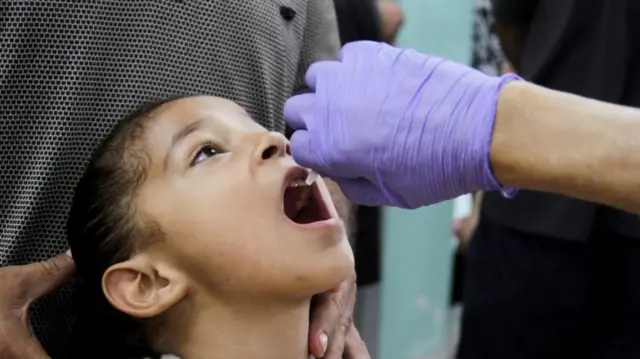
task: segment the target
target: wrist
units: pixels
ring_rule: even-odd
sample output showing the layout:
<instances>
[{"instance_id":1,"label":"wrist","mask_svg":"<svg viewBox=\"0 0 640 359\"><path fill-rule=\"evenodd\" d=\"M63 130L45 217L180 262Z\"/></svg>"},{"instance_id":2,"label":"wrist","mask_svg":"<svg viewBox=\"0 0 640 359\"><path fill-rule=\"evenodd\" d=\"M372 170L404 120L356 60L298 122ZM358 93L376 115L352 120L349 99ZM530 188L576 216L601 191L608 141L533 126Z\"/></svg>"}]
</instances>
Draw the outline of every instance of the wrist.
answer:
<instances>
[{"instance_id":1,"label":"wrist","mask_svg":"<svg viewBox=\"0 0 640 359\"><path fill-rule=\"evenodd\" d=\"M490 161L496 177L503 184L520 188L546 190L547 185L556 183L564 171L575 165L580 165L578 160L566 162L566 154L570 154L574 150L566 136L573 131L572 126L580 126L579 122L571 125L572 119L565 115L562 108L555 105L571 99L556 99L558 93L526 82L518 82L505 86L499 97L490 155Z\"/></svg>"},{"instance_id":2,"label":"wrist","mask_svg":"<svg viewBox=\"0 0 640 359\"><path fill-rule=\"evenodd\" d=\"M499 93L497 101L495 120L491 137L491 142L489 148L489 161L494 175L499 182L509 186L514 186L519 185L519 174L522 159L518 159L518 154L520 147L516 140L518 136L518 105L523 99L525 95L522 83L513 82L504 86Z\"/></svg>"},{"instance_id":3,"label":"wrist","mask_svg":"<svg viewBox=\"0 0 640 359\"><path fill-rule=\"evenodd\" d=\"M504 128L498 124L498 117L499 113L504 114L504 106L511 104L509 93L511 91L506 88L513 83L521 82L522 78L514 74L505 74L498 79L487 92L495 95L490 99L491 103L487 116L487 120L480 125L486 126L488 132L482 152L484 156L482 166L484 182L480 189L485 190L499 190L504 197L512 198L516 195L518 190L508 182L503 181L503 179L496 174L495 164L492 156L496 134L498 131L498 142L502 145L500 134L503 134ZM503 95L507 90L507 95Z\"/></svg>"}]
</instances>

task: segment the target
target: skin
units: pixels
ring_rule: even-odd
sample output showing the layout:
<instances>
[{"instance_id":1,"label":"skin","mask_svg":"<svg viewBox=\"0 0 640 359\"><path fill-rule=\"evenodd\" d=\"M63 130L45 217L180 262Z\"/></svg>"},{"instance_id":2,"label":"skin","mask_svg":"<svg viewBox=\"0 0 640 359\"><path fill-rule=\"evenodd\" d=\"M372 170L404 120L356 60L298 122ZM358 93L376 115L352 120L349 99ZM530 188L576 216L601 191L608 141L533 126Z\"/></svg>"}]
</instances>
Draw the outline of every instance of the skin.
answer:
<instances>
[{"instance_id":1,"label":"skin","mask_svg":"<svg viewBox=\"0 0 640 359\"><path fill-rule=\"evenodd\" d=\"M70 254L61 254L49 260L21 266L9 266L0 269L0 281L3 285L3 289L0 293L0 341L0 358L15 359L44 359L49 357L35 338L31 335L28 322L28 311L31 304L40 297L51 292L61 285L65 280L75 272L75 266Z\"/></svg>"},{"instance_id":2,"label":"skin","mask_svg":"<svg viewBox=\"0 0 640 359\"><path fill-rule=\"evenodd\" d=\"M473 199L473 206L470 214L462 218L456 219L453 224L453 233L458 240L458 250L462 252L466 252L470 241L474 233L478 223L481 209L482 198L485 192L479 191L474 194Z\"/></svg>"},{"instance_id":3,"label":"skin","mask_svg":"<svg viewBox=\"0 0 640 359\"><path fill-rule=\"evenodd\" d=\"M164 235L160 238L153 238L128 261L112 266L103 276L103 291L114 308L139 318L159 318L163 325L157 341L159 348L185 359L202 358L308 358L309 312L312 296L337 288L354 273L353 255L342 223L321 178L317 184L332 218L321 226L299 226L284 215L282 197L288 171L297 166L288 152L288 142L281 134L268 132L252 120L242 108L230 101L213 97L192 97L165 104L153 112L144 136L150 163L143 183L134 202L140 218L150 219L158 224Z\"/></svg>"},{"instance_id":4,"label":"skin","mask_svg":"<svg viewBox=\"0 0 640 359\"><path fill-rule=\"evenodd\" d=\"M399 31L403 24L405 19L403 10L399 4L392 2L385 1L378 3L378 8L380 16L382 36L384 41L390 44L394 44Z\"/></svg>"},{"instance_id":5,"label":"skin","mask_svg":"<svg viewBox=\"0 0 640 359\"><path fill-rule=\"evenodd\" d=\"M563 194L586 200L605 204L635 213L640 213L640 192L638 188L640 176L640 110L606 103L547 89L525 82L514 82L504 87L500 94L490 153L490 160L495 174L499 181L508 186Z\"/></svg>"}]
</instances>

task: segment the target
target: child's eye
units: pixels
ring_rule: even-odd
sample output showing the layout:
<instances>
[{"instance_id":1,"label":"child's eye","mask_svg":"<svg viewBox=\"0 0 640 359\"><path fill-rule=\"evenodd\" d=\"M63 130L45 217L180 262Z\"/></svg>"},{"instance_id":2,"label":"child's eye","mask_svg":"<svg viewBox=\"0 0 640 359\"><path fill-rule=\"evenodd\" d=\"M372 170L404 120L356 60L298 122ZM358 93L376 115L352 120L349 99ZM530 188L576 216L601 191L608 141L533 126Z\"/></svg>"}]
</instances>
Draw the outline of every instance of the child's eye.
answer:
<instances>
[{"instance_id":1,"label":"child's eye","mask_svg":"<svg viewBox=\"0 0 640 359\"><path fill-rule=\"evenodd\" d=\"M203 145L194 157L191 164L192 166L198 164L207 159L214 156L222 153L223 151L219 149L218 149L212 145L208 144L209 145Z\"/></svg>"}]
</instances>

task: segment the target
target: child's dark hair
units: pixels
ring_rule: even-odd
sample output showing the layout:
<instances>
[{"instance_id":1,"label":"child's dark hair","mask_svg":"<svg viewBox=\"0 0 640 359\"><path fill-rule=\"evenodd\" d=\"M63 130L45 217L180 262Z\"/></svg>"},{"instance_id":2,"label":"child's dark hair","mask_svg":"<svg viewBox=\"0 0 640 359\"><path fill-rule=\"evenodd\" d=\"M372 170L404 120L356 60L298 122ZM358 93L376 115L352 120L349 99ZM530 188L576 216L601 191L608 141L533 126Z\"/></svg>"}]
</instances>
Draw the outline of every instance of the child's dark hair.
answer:
<instances>
[{"instance_id":1,"label":"child's dark hair","mask_svg":"<svg viewBox=\"0 0 640 359\"><path fill-rule=\"evenodd\" d=\"M183 96L145 104L118 124L92 155L90 162L76 188L67 226L68 241L77 266L78 285L74 295L74 305L79 315L73 329L72 338L69 349L71 359L117 359L160 358L153 350L147 339L145 324L113 308L104 296L101 283L104 272L112 265L129 259L147 237L158 234L159 229L151 223L147 223L137 215L133 200L140 186L144 182L149 159L143 137L145 129L153 111L162 105Z\"/></svg>"}]
</instances>

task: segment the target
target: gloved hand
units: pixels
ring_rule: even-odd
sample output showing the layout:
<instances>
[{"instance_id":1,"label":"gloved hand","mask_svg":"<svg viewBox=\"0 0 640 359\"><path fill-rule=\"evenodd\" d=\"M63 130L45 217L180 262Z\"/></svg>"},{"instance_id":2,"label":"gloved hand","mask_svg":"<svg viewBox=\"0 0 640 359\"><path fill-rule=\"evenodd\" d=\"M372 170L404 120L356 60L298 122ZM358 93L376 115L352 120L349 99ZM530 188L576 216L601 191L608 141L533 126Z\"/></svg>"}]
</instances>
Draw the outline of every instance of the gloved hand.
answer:
<instances>
[{"instance_id":1,"label":"gloved hand","mask_svg":"<svg viewBox=\"0 0 640 359\"><path fill-rule=\"evenodd\" d=\"M380 43L362 41L346 45L341 51L341 61L321 62L312 65L307 72L306 81L313 93L294 96L285 103L284 117L295 131L291 139L291 153L298 163L333 179L352 202L367 205L389 205L407 208L414 208L452 198L472 191L502 189L492 173L489 162L489 152L498 94L504 84L519 77L511 74L500 77L490 77L468 67L436 57L396 48ZM517 191L503 189L505 195L512 196Z\"/></svg>"}]
</instances>

